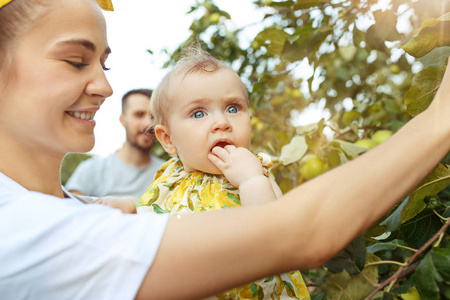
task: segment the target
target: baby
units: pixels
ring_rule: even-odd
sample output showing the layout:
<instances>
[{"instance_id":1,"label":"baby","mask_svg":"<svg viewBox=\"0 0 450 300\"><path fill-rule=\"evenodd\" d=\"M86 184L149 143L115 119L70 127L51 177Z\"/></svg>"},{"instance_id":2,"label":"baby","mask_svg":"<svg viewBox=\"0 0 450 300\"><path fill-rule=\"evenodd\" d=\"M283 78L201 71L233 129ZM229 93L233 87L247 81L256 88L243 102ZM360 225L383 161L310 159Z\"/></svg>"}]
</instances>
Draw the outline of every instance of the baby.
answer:
<instances>
[{"instance_id":1,"label":"baby","mask_svg":"<svg viewBox=\"0 0 450 300\"><path fill-rule=\"evenodd\" d=\"M281 195L281 191L276 183L267 176L270 159L265 155L256 156L249 151L251 139L251 117L248 110L248 95L246 89L239 76L223 62L217 60L197 45L188 49L185 55L165 77L153 93L150 104L154 119L154 129L156 136L166 151L173 157L160 168L153 183L137 203L137 212L149 211L179 215L209 210L241 206L241 202L246 205L253 204L250 199L258 199L258 203L276 200ZM299 271L296 271L263 279L215 296L218 299L311 299Z\"/></svg>"}]
</instances>

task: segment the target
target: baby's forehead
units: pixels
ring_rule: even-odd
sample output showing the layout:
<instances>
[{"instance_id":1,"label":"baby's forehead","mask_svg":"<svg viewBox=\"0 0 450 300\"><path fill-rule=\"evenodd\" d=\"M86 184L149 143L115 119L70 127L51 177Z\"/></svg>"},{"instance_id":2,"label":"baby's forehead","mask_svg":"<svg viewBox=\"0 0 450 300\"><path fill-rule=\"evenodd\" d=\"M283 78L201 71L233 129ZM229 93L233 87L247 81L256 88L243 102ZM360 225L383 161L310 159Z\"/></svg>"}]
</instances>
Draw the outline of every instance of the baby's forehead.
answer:
<instances>
[{"instance_id":1,"label":"baby's forehead","mask_svg":"<svg viewBox=\"0 0 450 300\"><path fill-rule=\"evenodd\" d=\"M235 84L237 88L246 90L245 86L240 77L233 69L227 66L222 66L212 71L207 71L200 69L195 69L190 71L180 72L173 73L170 80L171 90L182 88L182 85L186 83L190 84L194 81L198 80L195 84L201 87L203 82L201 78L220 75L221 77L216 79L219 81L226 77L227 78L233 78ZM209 85L206 82L205 85Z\"/></svg>"}]
</instances>

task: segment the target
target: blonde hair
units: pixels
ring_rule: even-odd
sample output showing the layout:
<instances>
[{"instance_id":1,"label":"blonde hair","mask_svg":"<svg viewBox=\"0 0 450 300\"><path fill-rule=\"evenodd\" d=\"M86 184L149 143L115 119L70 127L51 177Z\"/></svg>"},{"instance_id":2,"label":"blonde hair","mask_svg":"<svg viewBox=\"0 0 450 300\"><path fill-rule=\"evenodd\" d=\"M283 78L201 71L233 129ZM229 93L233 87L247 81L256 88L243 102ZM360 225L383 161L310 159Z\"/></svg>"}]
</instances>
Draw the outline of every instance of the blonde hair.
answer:
<instances>
[{"instance_id":1,"label":"blonde hair","mask_svg":"<svg viewBox=\"0 0 450 300\"><path fill-rule=\"evenodd\" d=\"M153 125L162 124L166 124L167 122L166 113L168 112L171 101L170 93L171 83L173 79L180 76L183 78L194 72L200 72L213 73L222 68L228 68L232 70L232 68L222 61L216 58L206 51L202 49L200 43L194 43L185 49L181 57L176 63L172 70L167 73L153 92L150 102L150 110L153 120Z\"/></svg>"},{"instance_id":2,"label":"blonde hair","mask_svg":"<svg viewBox=\"0 0 450 300\"><path fill-rule=\"evenodd\" d=\"M50 0L15 0L0 8L0 70L2 69L5 63L9 61L14 50L15 44L19 36L23 34L32 27L35 23L44 13L48 8Z\"/></svg>"}]
</instances>

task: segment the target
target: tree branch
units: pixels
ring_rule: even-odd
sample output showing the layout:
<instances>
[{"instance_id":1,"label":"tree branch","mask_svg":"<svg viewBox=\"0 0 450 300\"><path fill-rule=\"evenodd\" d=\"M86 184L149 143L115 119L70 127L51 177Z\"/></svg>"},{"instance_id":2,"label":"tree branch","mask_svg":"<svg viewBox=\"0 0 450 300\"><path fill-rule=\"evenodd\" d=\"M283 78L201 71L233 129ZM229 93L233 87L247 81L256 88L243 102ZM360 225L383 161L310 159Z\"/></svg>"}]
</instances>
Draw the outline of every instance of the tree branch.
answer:
<instances>
[{"instance_id":1,"label":"tree branch","mask_svg":"<svg viewBox=\"0 0 450 300\"><path fill-rule=\"evenodd\" d=\"M415 253L405 262L406 266L399 268L396 273L395 273L390 277L381 283L379 285L365 300L369 300L373 298L373 296L381 290L387 285L398 280L400 278L409 274L413 271L419 262L415 262L413 270L409 270L408 268L420 254L424 252L430 245L443 234L444 234L450 224L450 222L447 221L441 228L438 232L435 233L432 238L431 238Z\"/></svg>"}]
</instances>

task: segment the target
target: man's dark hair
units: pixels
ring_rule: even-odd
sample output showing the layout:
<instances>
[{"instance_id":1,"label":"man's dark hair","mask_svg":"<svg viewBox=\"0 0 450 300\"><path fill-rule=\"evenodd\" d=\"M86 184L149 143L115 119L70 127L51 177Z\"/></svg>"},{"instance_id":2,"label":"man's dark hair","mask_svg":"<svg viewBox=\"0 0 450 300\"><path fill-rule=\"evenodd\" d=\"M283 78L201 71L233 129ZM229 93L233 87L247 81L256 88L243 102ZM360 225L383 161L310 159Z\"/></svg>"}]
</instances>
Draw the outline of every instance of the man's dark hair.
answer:
<instances>
[{"instance_id":1,"label":"man's dark hair","mask_svg":"<svg viewBox=\"0 0 450 300\"><path fill-rule=\"evenodd\" d=\"M134 89L129 91L123 95L122 100L122 113L123 111L124 113L127 101L127 100L129 96L134 94L138 94L146 96L150 99L152 95L153 90L149 89L141 88L143 89Z\"/></svg>"}]
</instances>

